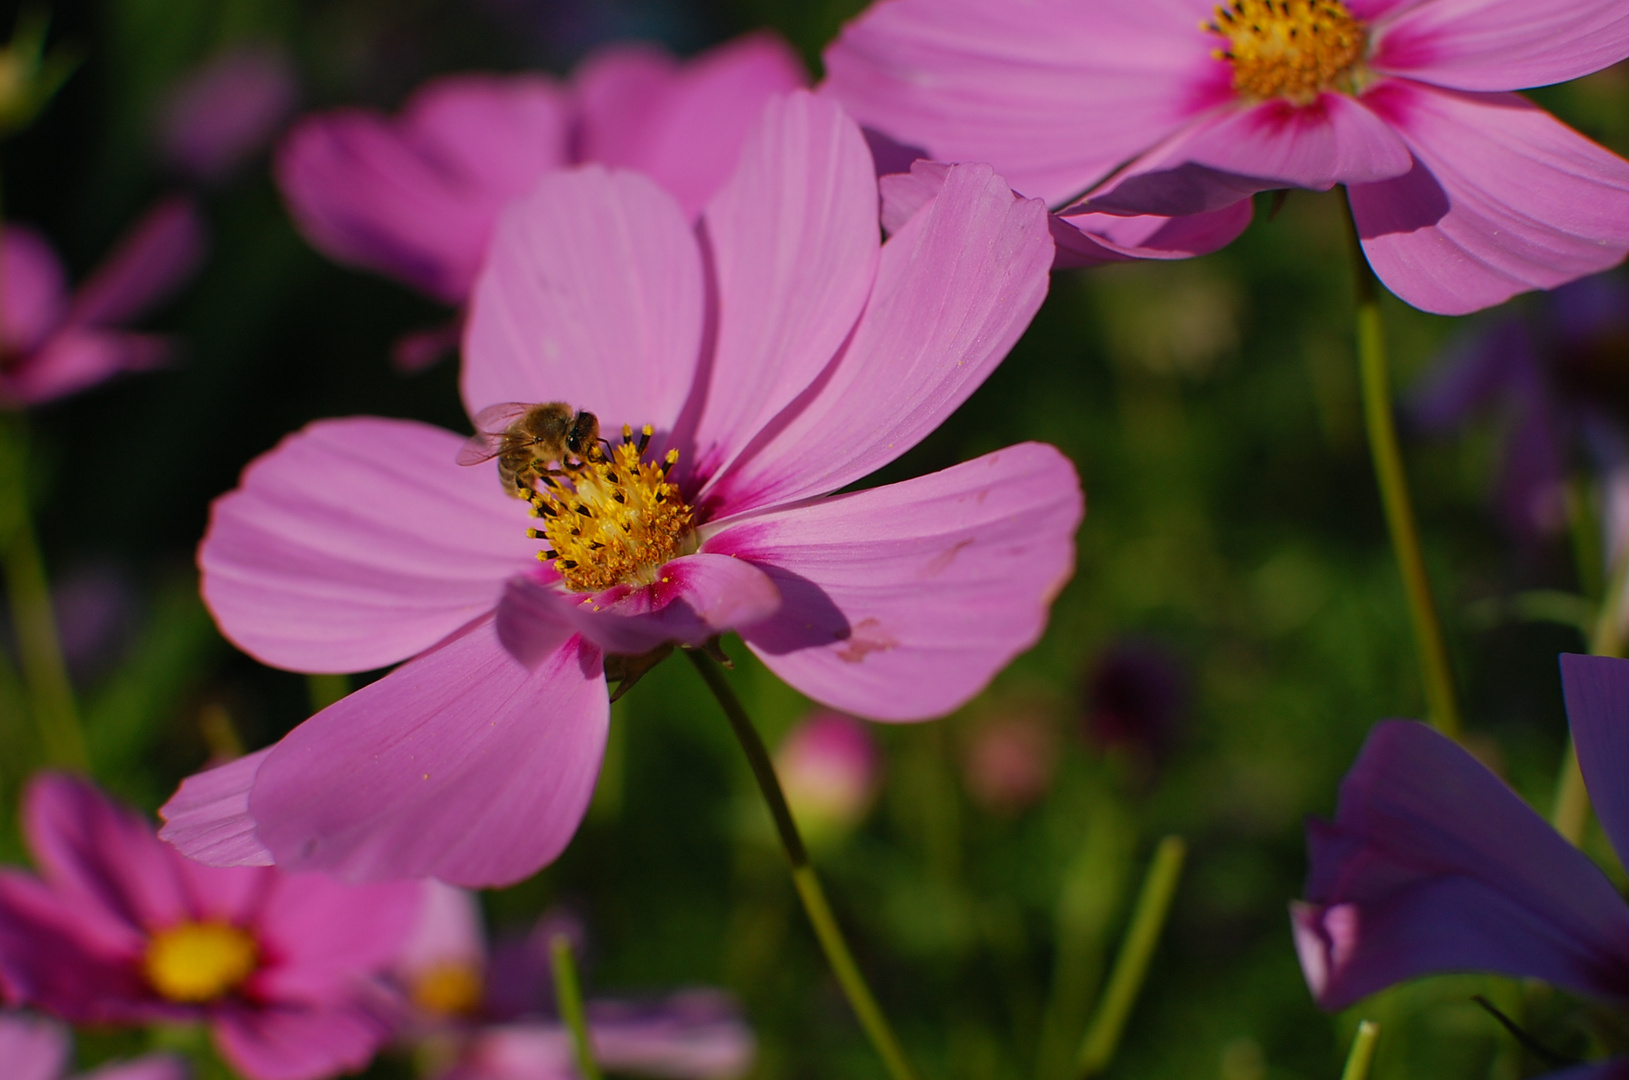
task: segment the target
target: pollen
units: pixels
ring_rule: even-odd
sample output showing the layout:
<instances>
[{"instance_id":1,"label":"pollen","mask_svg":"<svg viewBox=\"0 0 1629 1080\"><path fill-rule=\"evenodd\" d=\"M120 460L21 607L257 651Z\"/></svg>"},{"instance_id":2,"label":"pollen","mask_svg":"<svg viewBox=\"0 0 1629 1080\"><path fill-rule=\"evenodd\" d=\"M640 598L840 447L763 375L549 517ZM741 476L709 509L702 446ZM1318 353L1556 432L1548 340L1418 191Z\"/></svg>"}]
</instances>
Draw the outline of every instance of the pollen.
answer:
<instances>
[{"instance_id":1,"label":"pollen","mask_svg":"<svg viewBox=\"0 0 1629 1080\"><path fill-rule=\"evenodd\" d=\"M647 425L636 441L631 428L624 428L624 441L607 452L596 452L561 474L542 477L542 486L529 496L535 514L545 521L528 535L549 542L538 558L552 562L570 590L582 592L600 591L621 584L646 585L656 582L661 565L693 549L692 512L668 476L679 455L672 449L661 460L647 461L642 457L653 432Z\"/></svg>"},{"instance_id":2,"label":"pollen","mask_svg":"<svg viewBox=\"0 0 1629 1080\"><path fill-rule=\"evenodd\" d=\"M411 996L414 1003L426 1012L438 1016L454 1016L474 1013L481 1003L483 992L483 983L480 971L473 965L457 962L446 962L431 965L411 981Z\"/></svg>"},{"instance_id":3,"label":"pollen","mask_svg":"<svg viewBox=\"0 0 1629 1080\"><path fill-rule=\"evenodd\" d=\"M1323 90L1337 90L1355 94L1360 89L1362 62L1368 47L1368 36L1363 23L1353 16L1341 0L1234 0L1232 4L1217 6L1213 20L1202 25L1203 30L1227 39L1227 47L1215 50L1215 56L1233 65L1233 87L1242 97L1255 100L1286 99L1298 105L1312 104Z\"/></svg>"},{"instance_id":4,"label":"pollen","mask_svg":"<svg viewBox=\"0 0 1629 1080\"><path fill-rule=\"evenodd\" d=\"M208 921L182 923L156 933L149 939L144 958L144 972L153 989L169 1001L198 1004L212 1001L233 991L256 970L259 962L259 950L255 939L242 928L224 922Z\"/></svg>"}]
</instances>

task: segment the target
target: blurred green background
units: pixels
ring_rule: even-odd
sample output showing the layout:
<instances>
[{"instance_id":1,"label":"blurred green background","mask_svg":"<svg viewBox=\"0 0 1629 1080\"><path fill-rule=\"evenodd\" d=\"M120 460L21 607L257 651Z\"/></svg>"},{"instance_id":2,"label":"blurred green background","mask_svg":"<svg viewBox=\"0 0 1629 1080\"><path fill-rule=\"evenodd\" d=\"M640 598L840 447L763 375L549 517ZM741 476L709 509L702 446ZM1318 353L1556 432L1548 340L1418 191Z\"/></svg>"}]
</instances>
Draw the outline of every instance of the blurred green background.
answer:
<instances>
[{"instance_id":1,"label":"blurred green background","mask_svg":"<svg viewBox=\"0 0 1629 1080\"><path fill-rule=\"evenodd\" d=\"M1054 442L1078 463L1089 497L1076 578L1056 603L1048 636L959 714L935 724L873 728L887 758L882 798L859 828L818 844L815 860L878 993L924 1073L948 1080L1053 1079L1074 1049L1156 839L1175 832L1190 842L1189 871L1111 1076L1275 1080L1336 1076L1358 1014L1383 1019L1378 1078L1519 1077L1535 1070L1469 995L1482 990L1515 1002L1522 988L1490 980L1436 979L1330 1019L1313 1007L1297 969L1285 912L1304 875L1303 817L1332 810L1336 784L1373 721L1422 711L1405 609L1366 455L1351 334L1351 286L1337 194L1294 193L1278 208L1262 196L1255 225L1228 251L1199 261L1055 274L1048 302L1012 356L947 426L868 484L917 475L1024 438ZM232 731L250 749L270 743L311 712L305 680L260 666L223 642L198 601L192 558L212 498L231 487L244 463L311 418L361 413L416 417L465 431L451 362L406 378L389 367L391 340L446 314L386 280L334 267L294 233L262 160L205 198L213 248L203 273L150 324L184 341L181 363L29 413L29 484L51 576L127 596L121 634L78 683L98 779L150 811ZM482 0L77 0L54 9L52 38L79 51L83 63L32 129L0 145L5 215L43 229L79 275L169 182L154 152L154 111L177 78L233 41L273 40L298 58L303 108L358 102L391 107L426 76L466 68L565 70L595 44L623 36L655 37L684 53L760 25L785 33L810 63L859 0ZM666 664L614 708L612 750L590 818L563 859L527 883L486 897L496 927L522 926L552 903L580 911L592 931L591 994L716 983L737 994L760 1038L760 1078L883 1076L825 971L728 728L688 664ZM1501 425L1406 447L1428 553L1477 750L1541 807L1547 806L1565 734L1555 654L1583 648L1575 629L1503 618L1502 599L1534 587L1586 592L1568 545L1514 547L1490 511ZM1629 75L1622 67L1536 96L1587 134L1629 152ZM21 862L13 810L19 784L39 756L15 698L0 700L0 850ZM1159 738L1110 746L1090 737L1113 712L1136 728L1139 698L1113 681L1126 656L1150 658L1167 695ZM1397 386L1407 388L1463 327L1385 301ZM728 642L740 692L772 745L810 706ZM1015 716L1043 768L1029 788L995 795L968 772ZM1578 1038L1565 1008L1546 1006L1558 1041Z\"/></svg>"}]
</instances>

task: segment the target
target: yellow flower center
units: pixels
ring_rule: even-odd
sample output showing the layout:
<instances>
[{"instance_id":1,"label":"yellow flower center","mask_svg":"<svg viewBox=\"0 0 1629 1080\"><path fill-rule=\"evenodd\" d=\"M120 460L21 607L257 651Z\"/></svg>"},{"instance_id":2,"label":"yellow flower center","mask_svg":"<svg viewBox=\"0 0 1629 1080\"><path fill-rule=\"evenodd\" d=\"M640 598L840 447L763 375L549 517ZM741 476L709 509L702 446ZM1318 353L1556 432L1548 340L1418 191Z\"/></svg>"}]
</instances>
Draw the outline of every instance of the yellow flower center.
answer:
<instances>
[{"instance_id":1,"label":"yellow flower center","mask_svg":"<svg viewBox=\"0 0 1629 1080\"><path fill-rule=\"evenodd\" d=\"M470 964L452 961L433 964L414 978L411 987L411 996L414 1003L425 1012L440 1016L466 1015L474 1012L481 1002L483 994L483 982L479 970Z\"/></svg>"},{"instance_id":2,"label":"yellow flower center","mask_svg":"<svg viewBox=\"0 0 1629 1080\"><path fill-rule=\"evenodd\" d=\"M1227 39L1228 45L1212 54L1233 64L1233 88L1242 96L1255 100L1282 98L1300 105L1311 104L1322 91L1334 89L1354 93L1360 89L1361 62L1369 46L1365 25L1352 15L1341 0L1236 0L1230 5L1217 6L1213 21L1201 25L1203 30Z\"/></svg>"},{"instance_id":3,"label":"yellow flower center","mask_svg":"<svg viewBox=\"0 0 1629 1080\"><path fill-rule=\"evenodd\" d=\"M149 940L144 959L144 970L150 984L162 997L175 1002L202 1003L214 1000L232 991L255 971L259 961L259 950L255 939L245 930L227 923L211 921L182 923L154 934Z\"/></svg>"},{"instance_id":4,"label":"yellow flower center","mask_svg":"<svg viewBox=\"0 0 1629 1080\"><path fill-rule=\"evenodd\" d=\"M529 530L528 536L549 541L549 548L538 554L539 560L552 561L570 590L582 592L600 591L619 584L653 584L663 563L694 550L691 509L666 477L678 458L678 450L670 450L660 462L646 462L642 457L653 431L647 424L636 442L631 428L624 427L624 440L608 454L597 451L580 463L541 478L542 487L528 494L535 515L545 519L543 527Z\"/></svg>"}]
</instances>

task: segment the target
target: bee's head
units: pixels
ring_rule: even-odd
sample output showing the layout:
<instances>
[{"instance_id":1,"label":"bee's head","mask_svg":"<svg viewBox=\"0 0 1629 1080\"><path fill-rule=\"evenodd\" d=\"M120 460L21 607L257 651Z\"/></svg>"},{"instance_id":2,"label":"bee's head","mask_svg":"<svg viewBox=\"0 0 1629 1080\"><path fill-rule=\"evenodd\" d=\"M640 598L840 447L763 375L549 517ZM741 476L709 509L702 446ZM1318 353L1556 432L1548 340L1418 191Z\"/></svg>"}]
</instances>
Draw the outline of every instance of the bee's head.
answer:
<instances>
[{"instance_id":1,"label":"bee's head","mask_svg":"<svg viewBox=\"0 0 1629 1080\"><path fill-rule=\"evenodd\" d=\"M599 438L599 427L597 417L592 413L580 410L573 419L567 433L565 442L568 450L575 455L581 455Z\"/></svg>"}]
</instances>

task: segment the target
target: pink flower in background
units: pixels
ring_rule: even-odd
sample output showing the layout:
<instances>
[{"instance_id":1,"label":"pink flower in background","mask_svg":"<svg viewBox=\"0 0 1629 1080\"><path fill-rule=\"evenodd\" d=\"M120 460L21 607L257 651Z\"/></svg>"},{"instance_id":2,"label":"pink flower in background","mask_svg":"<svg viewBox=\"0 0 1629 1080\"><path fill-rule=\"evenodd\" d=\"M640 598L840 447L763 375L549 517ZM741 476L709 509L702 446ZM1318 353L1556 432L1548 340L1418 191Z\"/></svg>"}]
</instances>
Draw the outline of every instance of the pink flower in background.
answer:
<instances>
[{"instance_id":1,"label":"pink flower in background","mask_svg":"<svg viewBox=\"0 0 1629 1080\"><path fill-rule=\"evenodd\" d=\"M196 1021L208 1024L224 1057L251 1080L306 1080L364 1066L389 1035L390 1000L381 977L412 927L422 891L418 884L349 886L319 875L288 875L266 868L213 868L194 863L160 842L142 817L115 804L86 782L62 775L43 775L30 782L23 805L23 830L41 876L0 869L0 988L7 1003L31 1005L79 1024L126 1025Z\"/></svg>"},{"instance_id":2,"label":"pink flower in background","mask_svg":"<svg viewBox=\"0 0 1629 1080\"><path fill-rule=\"evenodd\" d=\"M299 88L291 59L276 45L261 43L236 46L222 51L174 86L160 116L159 145L164 158L179 174L202 183L219 183L267 145L295 108Z\"/></svg>"},{"instance_id":3,"label":"pink flower in background","mask_svg":"<svg viewBox=\"0 0 1629 1080\"><path fill-rule=\"evenodd\" d=\"M119 329L171 295L196 269L204 254L204 227L192 203L178 198L158 204L118 244L101 266L75 293L68 294L63 267L47 241L33 230L7 222L0 236L0 409L39 405L88 388L122 372L149 369L163 362L172 350L168 339Z\"/></svg>"},{"instance_id":4,"label":"pink flower in background","mask_svg":"<svg viewBox=\"0 0 1629 1080\"><path fill-rule=\"evenodd\" d=\"M734 169L742 141L770 96L804 85L807 76L790 48L777 38L761 34L738 39L683 62L650 45L614 45L587 58L565 85L539 73L515 76L459 75L439 79L418 90L395 119L356 107L308 116L289 133L278 154L277 179L297 224L313 245L337 261L386 273L450 305L463 305L473 287L500 212L551 171L588 161L644 172L670 193L692 220ZM428 349L435 342L412 340L404 344Z\"/></svg>"},{"instance_id":5,"label":"pink flower in background","mask_svg":"<svg viewBox=\"0 0 1629 1080\"><path fill-rule=\"evenodd\" d=\"M1044 710L1035 705L1015 701L981 722L968 737L963 752L964 777L970 797L981 807L999 815L1015 815L1042 799L1051 788L1058 766L1059 740L1056 727Z\"/></svg>"},{"instance_id":6,"label":"pink flower in background","mask_svg":"<svg viewBox=\"0 0 1629 1080\"><path fill-rule=\"evenodd\" d=\"M0 1014L0 1074L11 1080L67 1080L70 1051L69 1036L59 1024L20 1014ZM187 1080L189 1073L185 1065L177 1059L163 1054L110 1065L76 1076L74 1080Z\"/></svg>"},{"instance_id":7,"label":"pink flower in background","mask_svg":"<svg viewBox=\"0 0 1629 1080\"><path fill-rule=\"evenodd\" d=\"M584 930L572 917L547 912L518 947L545 961L522 971L504 963L504 944L489 954L476 895L430 881L418 923L393 972L418 1008L418 1022L409 1030L442 1065L431 1072L444 1080L574 1080L578 1076L570 1033L552 1014L552 983L547 961L552 937L564 932L580 949ZM729 997L714 990L690 989L645 1002L591 999L585 1003L598 1062L610 1072L694 1080L724 1080L744 1074L752 1064L756 1041ZM527 1002L523 1008L503 1008L499 1002ZM504 980L528 985L499 985Z\"/></svg>"},{"instance_id":8,"label":"pink flower in background","mask_svg":"<svg viewBox=\"0 0 1629 1080\"><path fill-rule=\"evenodd\" d=\"M1573 79L1629 57L1629 10L1618 0L1241 0L1219 7L1208 0L1144 0L1134 3L1040 0L1018 6L1001 0L883 0L847 27L826 53L827 87L861 122L944 161L989 161L1019 190L1075 212L1121 215L1218 213L1262 189L1346 186L1368 261L1391 290L1414 306L1451 315L1487 307L1525 290L1554 286L1616 264L1629 249L1629 165L1510 91Z\"/></svg>"},{"instance_id":9,"label":"pink flower in background","mask_svg":"<svg viewBox=\"0 0 1629 1080\"><path fill-rule=\"evenodd\" d=\"M597 415L607 434L653 431L626 439L564 481L529 492L537 518L487 467L458 466L462 436L418 423L366 418L315 423L248 467L241 487L218 501L200 553L205 598L227 636L260 660L297 671L359 671L412 661L312 718L270 749L188 781L165 809L165 837L205 861L330 870L356 879L428 875L467 886L514 882L556 857L576 830L598 775L608 716L604 658L645 657L734 630L777 675L824 705L876 720L913 721L951 712L1041 634L1051 599L1071 572L1082 498L1074 468L1052 447L1023 443L919 479L827 498L912 448L973 392L1018 338L1043 299L1052 252L1042 205L1017 198L987 166L955 166L935 200L880 246L875 172L859 130L835 105L800 93L770 103L734 174L705 210L706 257L682 205L642 174L594 167L553 173L505 216L473 305L462 386L471 416L497 403L564 401Z\"/></svg>"},{"instance_id":10,"label":"pink flower in background","mask_svg":"<svg viewBox=\"0 0 1629 1080\"><path fill-rule=\"evenodd\" d=\"M843 834L860 823L875 801L881 782L882 758L875 739L861 722L840 713L820 711L798 723L784 738L775 751L774 762L787 800L807 841L814 843Z\"/></svg>"}]
</instances>

